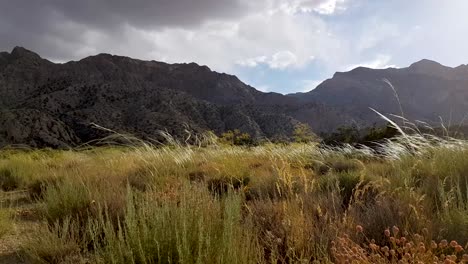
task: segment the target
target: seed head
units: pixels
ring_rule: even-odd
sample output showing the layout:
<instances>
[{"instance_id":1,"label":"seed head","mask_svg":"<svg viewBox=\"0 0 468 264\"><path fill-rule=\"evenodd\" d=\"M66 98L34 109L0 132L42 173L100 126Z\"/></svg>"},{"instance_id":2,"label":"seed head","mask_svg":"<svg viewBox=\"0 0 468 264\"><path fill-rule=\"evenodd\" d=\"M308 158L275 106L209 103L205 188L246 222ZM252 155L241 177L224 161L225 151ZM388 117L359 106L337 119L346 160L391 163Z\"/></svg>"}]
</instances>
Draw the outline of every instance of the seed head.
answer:
<instances>
[{"instance_id":1,"label":"seed head","mask_svg":"<svg viewBox=\"0 0 468 264\"><path fill-rule=\"evenodd\" d=\"M462 246L461 245L457 245L456 247L455 245L455 250L456 252L460 252L464 250Z\"/></svg>"},{"instance_id":2,"label":"seed head","mask_svg":"<svg viewBox=\"0 0 468 264\"><path fill-rule=\"evenodd\" d=\"M459 244L454 240L453 240L450 242L450 246L454 248Z\"/></svg>"},{"instance_id":3,"label":"seed head","mask_svg":"<svg viewBox=\"0 0 468 264\"><path fill-rule=\"evenodd\" d=\"M405 237L401 237L400 240L401 244L405 244L406 240L406 238Z\"/></svg>"},{"instance_id":4,"label":"seed head","mask_svg":"<svg viewBox=\"0 0 468 264\"><path fill-rule=\"evenodd\" d=\"M466 262L468 262L468 254L464 254L462 257L462 260Z\"/></svg>"},{"instance_id":5,"label":"seed head","mask_svg":"<svg viewBox=\"0 0 468 264\"><path fill-rule=\"evenodd\" d=\"M362 233L363 231L363 227L361 225L357 225L356 228L356 232L358 233Z\"/></svg>"},{"instance_id":6,"label":"seed head","mask_svg":"<svg viewBox=\"0 0 468 264\"><path fill-rule=\"evenodd\" d=\"M447 240L443 239L445 240L441 240L440 244L439 242L439 247L443 248L447 247L448 243Z\"/></svg>"},{"instance_id":7,"label":"seed head","mask_svg":"<svg viewBox=\"0 0 468 264\"><path fill-rule=\"evenodd\" d=\"M384 232L384 233L386 237L390 237L390 230L388 229L387 228Z\"/></svg>"}]
</instances>

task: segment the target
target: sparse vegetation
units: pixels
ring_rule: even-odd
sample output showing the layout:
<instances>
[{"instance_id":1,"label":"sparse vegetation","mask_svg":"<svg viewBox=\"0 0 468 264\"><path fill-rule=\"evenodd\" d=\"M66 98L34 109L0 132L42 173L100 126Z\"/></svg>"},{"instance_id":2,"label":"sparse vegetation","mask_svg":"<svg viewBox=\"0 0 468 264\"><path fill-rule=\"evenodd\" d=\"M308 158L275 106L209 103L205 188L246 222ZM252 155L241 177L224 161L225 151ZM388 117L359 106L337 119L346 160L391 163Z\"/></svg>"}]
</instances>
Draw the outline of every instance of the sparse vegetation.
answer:
<instances>
[{"instance_id":1,"label":"sparse vegetation","mask_svg":"<svg viewBox=\"0 0 468 264\"><path fill-rule=\"evenodd\" d=\"M224 144L236 146L249 146L254 144L255 143L251 136L247 133L241 131L237 129L233 130L230 130L222 134L220 138L220 142Z\"/></svg>"},{"instance_id":2,"label":"sparse vegetation","mask_svg":"<svg viewBox=\"0 0 468 264\"><path fill-rule=\"evenodd\" d=\"M13 223L11 217L11 213L8 211L10 210L0 208L0 238L1 238L9 232L10 232L13 226Z\"/></svg>"},{"instance_id":3,"label":"sparse vegetation","mask_svg":"<svg viewBox=\"0 0 468 264\"><path fill-rule=\"evenodd\" d=\"M318 137L307 124L302 123L300 123L295 126L295 128L293 133L293 137L296 143L308 143L316 141L318 141Z\"/></svg>"},{"instance_id":4,"label":"sparse vegetation","mask_svg":"<svg viewBox=\"0 0 468 264\"><path fill-rule=\"evenodd\" d=\"M319 147L315 143L273 144L246 147L235 144L198 144L194 146L177 145L158 147L145 145L123 148L96 148L68 151L61 150L5 151L1 154L0 170L8 186L1 195L27 190L27 204L36 210L38 226L20 246L29 260L46 263L304 263L317 262L332 263L414 263L420 262L455 263L466 262L468 239L468 142L420 135L407 135L380 143L376 149L346 145L341 147ZM18 225L31 223L0 215L0 234ZM21 208L11 202L10 209Z\"/></svg>"}]
</instances>

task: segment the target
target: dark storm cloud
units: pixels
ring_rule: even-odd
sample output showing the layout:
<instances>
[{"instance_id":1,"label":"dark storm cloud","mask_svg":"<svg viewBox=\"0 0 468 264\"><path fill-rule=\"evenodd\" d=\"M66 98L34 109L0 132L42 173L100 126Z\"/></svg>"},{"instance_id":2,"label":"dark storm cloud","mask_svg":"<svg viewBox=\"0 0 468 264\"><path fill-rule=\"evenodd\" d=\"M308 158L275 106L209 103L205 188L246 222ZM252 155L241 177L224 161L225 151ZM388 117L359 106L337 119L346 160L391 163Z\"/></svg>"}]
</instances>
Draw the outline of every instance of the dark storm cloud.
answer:
<instances>
[{"instance_id":1,"label":"dark storm cloud","mask_svg":"<svg viewBox=\"0 0 468 264\"><path fill-rule=\"evenodd\" d=\"M137 0L133 1L119 0L23 0L0 0L0 50L8 50L15 46L20 45L34 50L47 57L59 60L77 58L79 49L85 49L87 38L86 33L92 31L105 41L121 41L123 28L128 27L152 30L159 30L170 27L193 28L208 20L225 19L233 19L247 12L248 7L240 0ZM105 42L99 44L105 47Z\"/></svg>"},{"instance_id":2,"label":"dark storm cloud","mask_svg":"<svg viewBox=\"0 0 468 264\"><path fill-rule=\"evenodd\" d=\"M217 19L221 18L234 17L240 14L244 11L244 7L239 1L233 0L137 0L133 1L123 0L94 0L72 1L47 0L49 6L69 18L79 23L107 28L123 23L127 23L140 28L151 28L169 26L192 26L200 23L207 19Z\"/></svg>"}]
</instances>

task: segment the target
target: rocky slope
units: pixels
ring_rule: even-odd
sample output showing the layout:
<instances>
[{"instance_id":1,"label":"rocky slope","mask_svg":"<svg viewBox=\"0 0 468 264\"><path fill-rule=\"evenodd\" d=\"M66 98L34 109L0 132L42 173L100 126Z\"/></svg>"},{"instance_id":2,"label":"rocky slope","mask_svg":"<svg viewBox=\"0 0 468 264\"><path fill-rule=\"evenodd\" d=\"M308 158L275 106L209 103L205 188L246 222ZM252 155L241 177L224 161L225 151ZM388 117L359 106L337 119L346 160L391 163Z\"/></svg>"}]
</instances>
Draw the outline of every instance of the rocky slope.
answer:
<instances>
[{"instance_id":1,"label":"rocky slope","mask_svg":"<svg viewBox=\"0 0 468 264\"><path fill-rule=\"evenodd\" d=\"M440 115L445 121L458 122L463 119L468 105L468 66L453 68L443 66L435 62L424 60L402 69L375 70L364 68L358 68L346 73L338 73L311 92L285 96L274 93L263 93L241 82L237 77L212 71L208 67L195 64L169 64L153 61L143 61L125 57L102 54L62 64L53 63L24 48L16 47L10 52L0 52L0 146L22 144L34 147L67 147L102 138L110 133L91 126L96 124L120 133L130 134L145 139L163 140L158 131L165 131L179 138L187 137L186 131L197 133L210 130L218 134L228 130L238 129L251 135L255 138L282 138L291 136L296 125L300 122L308 123L317 133L334 131L338 127L354 124L366 128L381 119L368 108L374 108L383 113L403 114L406 118L437 122ZM382 79L387 79L395 86L395 91L387 84ZM402 108L396 98L395 93L399 96Z\"/></svg>"},{"instance_id":2,"label":"rocky slope","mask_svg":"<svg viewBox=\"0 0 468 264\"><path fill-rule=\"evenodd\" d=\"M298 100L277 94L264 94L243 83L234 76L213 72L208 67L195 64L169 64L152 61L143 61L105 54L89 57L77 62L70 62L63 64L54 64L23 48L17 47L10 53L0 53L0 145L15 144L25 144L37 147L48 146L57 147L72 146L105 136L104 132L93 128L90 124L94 123L121 133L131 134L144 139L161 139L158 132L162 130L179 137L186 137L185 130L195 133L211 130L218 134L228 130L239 129L250 134L256 138L271 138L283 135L290 135L298 121L283 112L269 110L275 104L292 105Z\"/></svg>"},{"instance_id":3,"label":"rocky slope","mask_svg":"<svg viewBox=\"0 0 468 264\"><path fill-rule=\"evenodd\" d=\"M435 126L442 122L446 125L451 124L458 124L463 121L468 111L468 66L464 65L454 68L444 66L436 62L428 60L422 60L406 68L396 69L392 68L386 69L379 69L357 68L349 72L337 73L332 78L325 81L315 89L307 93L290 95L304 102L320 102L333 107L340 107L345 112L356 118L363 120L364 124L368 125L381 120L369 108L373 108L384 114L394 114L403 116L411 121L421 120ZM388 84L385 80L389 81L393 87Z\"/></svg>"}]
</instances>

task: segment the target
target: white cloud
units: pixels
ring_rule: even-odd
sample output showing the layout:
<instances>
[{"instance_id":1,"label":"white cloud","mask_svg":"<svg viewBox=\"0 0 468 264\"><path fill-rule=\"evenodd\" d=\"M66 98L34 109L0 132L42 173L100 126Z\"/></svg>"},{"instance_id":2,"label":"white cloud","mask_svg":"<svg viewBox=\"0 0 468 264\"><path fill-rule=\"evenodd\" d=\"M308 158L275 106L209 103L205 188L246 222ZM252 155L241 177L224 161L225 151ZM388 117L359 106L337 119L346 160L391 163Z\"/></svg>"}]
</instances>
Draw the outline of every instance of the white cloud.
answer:
<instances>
[{"instance_id":1,"label":"white cloud","mask_svg":"<svg viewBox=\"0 0 468 264\"><path fill-rule=\"evenodd\" d=\"M254 68L260 65L266 65L272 69L283 70L287 68L296 67L301 67L305 65L311 61L315 59L315 56L310 56L306 58L299 60L297 56L292 51L287 50L277 52L270 56L259 56L236 61L236 64L245 67Z\"/></svg>"},{"instance_id":2,"label":"white cloud","mask_svg":"<svg viewBox=\"0 0 468 264\"><path fill-rule=\"evenodd\" d=\"M259 56L255 57L237 61L236 63L241 66L253 68L263 64L268 66L269 68L282 70L291 67L296 67L301 66L297 57L293 52L289 51L281 51L277 52L270 56ZM309 60L313 60L315 56L309 56Z\"/></svg>"},{"instance_id":3,"label":"white cloud","mask_svg":"<svg viewBox=\"0 0 468 264\"><path fill-rule=\"evenodd\" d=\"M316 12L323 15L331 15L335 13L335 12L339 10L343 10L346 8L342 5L345 3L345 0L325 0L313 9Z\"/></svg>"},{"instance_id":4,"label":"white cloud","mask_svg":"<svg viewBox=\"0 0 468 264\"><path fill-rule=\"evenodd\" d=\"M289 14L308 13L315 12L321 15L332 15L339 11L343 11L347 9L345 3L350 0L291 0L281 1L277 1L275 8L270 10L270 13L279 12L284 12Z\"/></svg>"},{"instance_id":5,"label":"white cloud","mask_svg":"<svg viewBox=\"0 0 468 264\"><path fill-rule=\"evenodd\" d=\"M394 68L397 66L393 64L390 64L391 58L392 60L391 56L382 54L381 55L377 55L375 59L356 64L345 66L344 69L345 71L349 71L358 67L365 67L367 68L378 69Z\"/></svg>"},{"instance_id":6,"label":"white cloud","mask_svg":"<svg viewBox=\"0 0 468 264\"><path fill-rule=\"evenodd\" d=\"M467 62L468 24L464 18L468 5L467 0L454 0L449 4L440 5L440 0L414 1L400 0L388 1L354 0L183 0L158 1L142 0L134 2L104 0L98 1L86 0L91 4L96 4L97 8L74 1L48 1L3 1L7 8L0 9L0 41L0 50L8 50L17 45L22 45L39 53L47 58L62 62L71 59L76 59L102 52L153 60L161 60L171 63L192 61L207 65L214 70L236 74L257 84L268 84L272 92L285 84L284 78L290 78L301 87L301 79L317 79L330 77L336 70L347 70L360 66L375 68L384 68L396 65L406 66L419 59L430 58L452 67ZM275 78L260 77L261 68L259 64L280 71ZM303 87L315 88L314 80L306 80ZM251 68L248 75L244 68Z\"/></svg>"},{"instance_id":7,"label":"white cloud","mask_svg":"<svg viewBox=\"0 0 468 264\"><path fill-rule=\"evenodd\" d=\"M388 42L393 39L393 40L397 39L401 40L400 36L401 34L399 27L397 24L386 22L376 18L373 18L366 21L366 26L363 30L357 43L357 50L362 51L369 49L371 49L382 43Z\"/></svg>"},{"instance_id":8,"label":"white cloud","mask_svg":"<svg viewBox=\"0 0 468 264\"><path fill-rule=\"evenodd\" d=\"M123 54L143 58L159 60L163 58L168 62L188 62L192 61L210 66L213 70L235 73L235 69L239 66L248 67L255 67L262 64L274 69L301 68L308 64L314 58L323 60L330 52L336 54L339 40L326 34L329 30L325 22L319 17L312 15L292 15L281 11L270 15L264 12L250 15L236 22L216 21L208 22L196 29L169 28L159 31L140 31L141 36L133 38L149 40L153 43L151 51L138 49L131 50L134 54ZM319 34L314 30L320 30Z\"/></svg>"},{"instance_id":9,"label":"white cloud","mask_svg":"<svg viewBox=\"0 0 468 264\"><path fill-rule=\"evenodd\" d=\"M267 57L265 56L257 56L259 57L249 58L244 60L240 60L236 62L238 65L248 67L256 67L260 64L264 63L267 61Z\"/></svg>"},{"instance_id":10,"label":"white cloud","mask_svg":"<svg viewBox=\"0 0 468 264\"><path fill-rule=\"evenodd\" d=\"M284 69L292 65L296 64L298 60L295 54L290 51L281 51L274 54L268 64L272 69Z\"/></svg>"}]
</instances>

